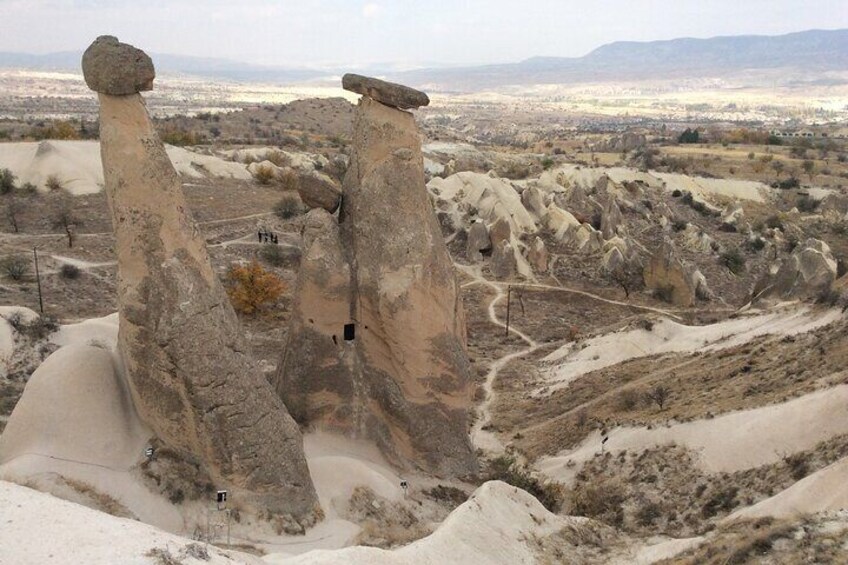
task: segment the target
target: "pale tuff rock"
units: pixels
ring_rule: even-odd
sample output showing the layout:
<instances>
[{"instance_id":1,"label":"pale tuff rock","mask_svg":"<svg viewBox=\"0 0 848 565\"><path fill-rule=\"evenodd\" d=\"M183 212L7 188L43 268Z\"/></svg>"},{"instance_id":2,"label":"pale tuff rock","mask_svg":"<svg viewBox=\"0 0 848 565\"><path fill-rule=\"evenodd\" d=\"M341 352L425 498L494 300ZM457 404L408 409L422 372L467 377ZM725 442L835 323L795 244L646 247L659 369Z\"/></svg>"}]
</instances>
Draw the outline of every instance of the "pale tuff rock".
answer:
<instances>
[{"instance_id":1,"label":"pale tuff rock","mask_svg":"<svg viewBox=\"0 0 848 565\"><path fill-rule=\"evenodd\" d=\"M536 272L541 273L547 272L549 255L546 247L542 239L537 236L529 248L527 255L527 259Z\"/></svg>"},{"instance_id":2,"label":"pale tuff rock","mask_svg":"<svg viewBox=\"0 0 848 565\"><path fill-rule=\"evenodd\" d=\"M566 236L567 232L573 228L578 228L581 224L571 213L558 207L555 203L551 203L547 208L546 223L548 228L558 240L562 240Z\"/></svg>"},{"instance_id":3,"label":"pale tuff rock","mask_svg":"<svg viewBox=\"0 0 848 565\"><path fill-rule=\"evenodd\" d=\"M778 296L782 298L799 298L810 297L830 288L836 280L837 270L837 264L828 245L823 241L811 238L795 249L791 256L784 261L775 275L760 282L754 292L758 294Z\"/></svg>"},{"instance_id":4,"label":"pale tuff rock","mask_svg":"<svg viewBox=\"0 0 848 565\"><path fill-rule=\"evenodd\" d=\"M478 262L482 260L484 252L492 250L492 244L487 227L483 222L478 220L473 222L468 232L468 236L466 246L466 255L468 260L472 262Z\"/></svg>"},{"instance_id":5,"label":"pale tuff rock","mask_svg":"<svg viewBox=\"0 0 848 565\"><path fill-rule=\"evenodd\" d=\"M683 233L683 246L692 251L708 254L713 253L713 248L716 244L712 237L696 225L691 224L687 224L686 228Z\"/></svg>"},{"instance_id":6,"label":"pale tuff rock","mask_svg":"<svg viewBox=\"0 0 848 565\"><path fill-rule=\"evenodd\" d=\"M500 218L489 227L489 235L492 245L495 247L504 241L510 242L512 238L512 232L510 224L505 218Z\"/></svg>"},{"instance_id":7,"label":"pale tuff rock","mask_svg":"<svg viewBox=\"0 0 848 565\"><path fill-rule=\"evenodd\" d=\"M298 179L297 189L300 196L305 205L310 208L322 208L332 214L338 209L341 201L341 191L332 178L325 174L315 171L300 175Z\"/></svg>"},{"instance_id":8,"label":"pale tuff rock","mask_svg":"<svg viewBox=\"0 0 848 565\"><path fill-rule=\"evenodd\" d=\"M740 227L741 223L744 218L744 209L737 201L728 205L723 211L721 217L721 222L726 225L736 228Z\"/></svg>"},{"instance_id":9,"label":"pale tuff rock","mask_svg":"<svg viewBox=\"0 0 848 565\"><path fill-rule=\"evenodd\" d=\"M492 272L496 278L503 280L511 279L515 276L517 268L516 254L514 249L508 240L504 240L494 246L494 250L492 255L491 268Z\"/></svg>"},{"instance_id":10,"label":"pale tuff rock","mask_svg":"<svg viewBox=\"0 0 848 565\"><path fill-rule=\"evenodd\" d=\"M471 403L470 365L465 348L465 319L455 273L424 185L424 172L418 131L412 115L377 102L368 95L362 98L356 112L351 160L344 182L337 243L331 217L313 211L306 227L304 257L295 302L295 313L284 360L275 378L277 388L301 420L316 426L374 440L393 463L446 476L461 476L476 472L476 458L468 436L468 413Z\"/></svg>"},{"instance_id":11,"label":"pale tuff rock","mask_svg":"<svg viewBox=\"0 0 848 565\"><path fill-rule=\"evenodd\" d=\"M130 45L119 42L117 38L110 36L99 36L83 54L82 67L84 78L89 88L99 93L120 96L152 90L155 72L151 58L141 50Z\"/></svg>"},{"instance_id":12,"label":"pale tuff rock","mask_svg":"<svg viewBox=\"0 0 848 565\"><path fill-rule=\"evenodd\" d=\"M603 247L604 241L601 233L588 224L583 223L578 227L567 232L566 236L562 241L574 250L586 254L591 254L600 251Z\"/></svg>"},{"instance_id":13,"label":"pale tuff rock","mask_svg":"<svg viewBox=\"0 0 848 565\"><path fill-rule=\"evenodd\" d=\"M537 187L528 187L521 193L521 201L525 208L539 220L543 220L547 212L542 192Z\"/></svg>"},{"instance_id":14,"label":"pale tuff rock","mask_svg":"<svg viewBox=\"0 0 848 565\"><path fill-rule=\"evenodd\" d=\"M699 285L705 283L699 273L694 272L677 257L673 244L669 241L665 241L661 248L653 255L643 271L644 285L649 289L666 295L675 306L692 306L700 293L706 294L706 289L699 290Z\"/></svg>"},{"instance_id":15,"label":"pale tuff rock","mask_svg":"<svg viewBox=\"0 0 848 565\"><path fill-rule=\"evenodd\" d=\"M342 86L346 90L366 96L383 104L404 110L416 108L429 105L429 97L423 92L398 84L360 75L348 73L342 77Z\"/></svg>"},{"instance_id":16,"label":"pale tuff rock","mask_svg":"<svg viewBox=\"0 0 848 565\"><path fill-rule=\"evenodd\" d=\"M616 236L619 232L619 230L623 224L623 216L615 198L610 196L608 203L603 212L601 219L601 232L604 239L607 240Z\"/></svg>"},{"instance_id":17,"label":"pale tuff rock","mask_svg":"<svg viewBox=\"0 0 848 565\"><path fill-rule=\"evenodd\" d=\"M107 196L115 230L118 265L118 296L120 320L118 345L136 410L161 442L184 457L200 462L216 482L241 492L245 500L274 511L309 520L318 503L305 460L300 431L256 365L227 296L210 263L202 233L188 211L180 181L151 122L140 95L116 96L100 93L101 149ZM113 68L123 63L118 57L112 63ZM108 62L102 62L102 72L108 72Z\"/></svg>"}]
</instances>

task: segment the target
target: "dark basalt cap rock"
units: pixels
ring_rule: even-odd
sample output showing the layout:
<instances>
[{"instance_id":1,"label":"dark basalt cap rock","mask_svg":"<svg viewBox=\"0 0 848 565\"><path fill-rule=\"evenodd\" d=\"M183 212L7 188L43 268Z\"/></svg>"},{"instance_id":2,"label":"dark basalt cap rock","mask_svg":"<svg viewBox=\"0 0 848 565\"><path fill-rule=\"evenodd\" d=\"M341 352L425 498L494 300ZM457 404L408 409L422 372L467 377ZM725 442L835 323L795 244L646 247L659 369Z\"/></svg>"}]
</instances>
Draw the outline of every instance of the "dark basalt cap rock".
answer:
<instances>
[{"instance_id":1,"label":"dark basalt cap rock","mask_svg":"<svg viewBox=\"0 0 848 565\"><path fill-rule=\"evenodd\" d=\"M401 109L411 109L429 105L429 97L423 92L398 84L360 75L347 73L342 78L342 86L346 90L367 96L383 104Z\"/></svg>"},{"instance_id":2,"label":"dark basalt cap rock","mask_svg":"<svg viewBox=\"0 0 848 565\"><path fill-rule=\"evenodd\" d=\"M99 36L86 50L82 58L82 69L87 86L97 92L117 96L134 94L139 92L152 90L155 71L151 58L141 50L119 41L114 36Z\"/></svg>"}]
</instances>

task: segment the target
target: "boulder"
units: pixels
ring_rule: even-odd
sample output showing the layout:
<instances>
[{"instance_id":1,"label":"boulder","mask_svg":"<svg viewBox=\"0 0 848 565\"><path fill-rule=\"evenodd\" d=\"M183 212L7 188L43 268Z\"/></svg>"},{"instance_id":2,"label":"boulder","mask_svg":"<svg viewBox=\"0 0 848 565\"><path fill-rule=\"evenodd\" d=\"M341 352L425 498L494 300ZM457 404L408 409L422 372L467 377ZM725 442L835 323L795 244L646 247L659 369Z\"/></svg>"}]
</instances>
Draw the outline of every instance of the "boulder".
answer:
<instances>
[{"instance_id":1,"label":"boulder","mask_svg":"<svg viewBox=\"0 0 848 565\"><path fill-rule=\"evenodd\" d=\"M341 192L332 178L325 174L315 171L299 175L297 186L297 190L304 204L310 208L321 208L332 214L338 209L341 201Z\"/></svg>"},{"instance_id":2,"label":"boulder","mask_svg":"<svg viewBox=\"0 0 848 565\"><path fill-rule=\"evenodd\" d=\"M314 274L311 295L328 297L333 306L311 337L297 335L317 326L319 318L310 318L308 312L320 307L320 302L307 308L308 295L295 294L296 315L281 365L273 381L286 402L296 406L300 421L320 429L332 429L353 437L372 439L391 462L403 468L420 469L440 476L461 477L477 471L476 456L468 434L468 413L471 406L471 366L467 356L465 319L459 285L426 189L419 133L412 115L366 97L361 98L356 111L350 163L342 186L343 198L338 221L341 253L335 252L334 235L325 240L313 237L305 264ZM311 341L327 352L304 353L304 344ZM349 266L349 285L344 285L345 264ZM325 280L331 270L339 273L338 279ZM341 303L348 287L347 309Z\"/></svg>"},{"instance_id":3,"label":"boulder","mask_svg":"<svg viewBox=\"0 0 848 565\"><path fill-rule=\"evenodd\" d=\"M547 208L546 223L549 230L554 233L555 237L559 240L563 239L569 230L578 228L581 224L571 213L558 207L555 203L551 203Z\"/></svg>"},{"instance_id":4,"label":"boulder","mask_svg":"<svg viewBox=\"0 0 848 565\"><path fill-rule=\"evenodd\" d=\"M489 251L492 249L492 244L487 227L481 220L474 221L469 229L466 247L466 254L469 261L476 262L480 261L483 257L482 252Z\"/></svg>"},{"instance_id":5,"label":"boulder","mask_svg":"<svg viewBox=\"0 0 848 565\"><path fill-rule=\"evenodd\" d=\"M118 270L119 350L135 409L161 443L180 458L198 463L217 484L235 491L244 502L277 513L289 514L307 524L314 520L317 498L309 475L299 429L253 359L247 340L219 278L211 266L203 234L189 211L179 179L152 124L141 95L117 96L100 93L100 141L107 199L115 230ZM119 73L123 58L114 57L110 67Z\"/></svg>"},{"instance_id":6,"label":"boulder","mask_svg":"<svg viewBox=\"0 0 848 565\"><path fill-rule=\"evenodd\" d=\"M342 78L342 86L346 90L369 97L377 102L403 110L416 108L429 105L429 97L423 92L398 84L356 74L347 73Z\"/></svg>"},{"instance_id":7,"label":"boulder","mask_svg":"<svg viewBox=\"0 0 848 565\"><path fill-rule=\"evenodd\" d=\"M114 36L99 36L83 54L82 68L85 81L89 88L99 93L117 96L129 95L152 90L155 77L155 70L151 58L141 50L120 42Z\"/></svg>"}]
</instances>

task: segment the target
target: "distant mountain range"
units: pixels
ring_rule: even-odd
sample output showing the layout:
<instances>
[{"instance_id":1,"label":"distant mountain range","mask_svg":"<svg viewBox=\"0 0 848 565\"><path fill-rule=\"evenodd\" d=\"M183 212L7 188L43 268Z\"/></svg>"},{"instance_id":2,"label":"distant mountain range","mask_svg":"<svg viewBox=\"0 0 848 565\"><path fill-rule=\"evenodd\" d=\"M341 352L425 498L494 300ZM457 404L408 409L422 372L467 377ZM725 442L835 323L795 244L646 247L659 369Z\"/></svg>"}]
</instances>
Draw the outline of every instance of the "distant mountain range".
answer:
<instances>
[{"instance_id":1,"label":"distant mountain range","mask_svg":"<svg viewBox=\"0 0 848 565\"><path fill-rule=\"evenodd\" d=\"M642 42L617 42L605 45L580 58L536 57L517 63L467 67L435 68L399 72L386 65L384 74L378 69L371 72L407 84L437 90L471 91L513 85L594 83L598 82L740 77L767 76L769 81L788 83L799 81L825 84L846 82L848 75L833 77L834 73L848 73L848 29L836 30L813 30L777 36L734 36L705 39L684 38L664 41ZM223 59L194 57L164 54L151 54L160 73L175 73L238 81L288 83L304 82L343 73L344 69L332 70L300 69L256 65ZM0 52L0 68L24 68L40 70L78 70L82 52L67 52L39 55Z\"/></svg>"},{"instance_id":2,"label":"distant mountain range","mask_svg":"<svg viewBox=\"0 0 848 565\"><path fill-rule=\"evenodd\" d=\"M420 70L397 74L392 77L408 84L442 89L473 90L510 85L555 84L575 84L599 82L697 78L717 78L761 71L785 70L784 82L801 79L814 81L816 76L829 71L848 71L848 29L838 30L813 30L778 36L735 36L704 39L687 38L648 42L617 42L605 45L580 58L536 57L517 63L446 69Z\"/></svg>"}]
</instances>

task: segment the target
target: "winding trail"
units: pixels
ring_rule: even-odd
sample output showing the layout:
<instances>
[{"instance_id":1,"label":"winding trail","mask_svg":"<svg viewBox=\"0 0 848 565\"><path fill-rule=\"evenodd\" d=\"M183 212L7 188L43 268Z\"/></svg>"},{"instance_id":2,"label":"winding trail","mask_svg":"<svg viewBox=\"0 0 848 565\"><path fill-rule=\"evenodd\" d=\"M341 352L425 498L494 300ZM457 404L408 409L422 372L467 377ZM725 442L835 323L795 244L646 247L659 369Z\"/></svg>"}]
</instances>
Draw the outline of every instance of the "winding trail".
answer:
<instances>
[{"instance_id":1,"label":"winding trail","mask_svg":"<svg viewBox=\"0 0 848 565\"><path fill-rule=\"evenodd\" d=\"M508 331L517 336L527 345L519 350L505 355L492 361L484 383L485 398L478 408L477 419L471 431L471 438L474 445L490 453L499 454L505 452L505 447L495 433L489 429L491 422L491 408L495 398L494 384L502 369L514 360L531 354L546 344L540 344L524 333L511 326ZM680 320L681 318L669 310L637 305L605 298L585 291L564 287L560 287L535 283L514 283L490 281L483 276L480 267L455 264L456 268L474 280L463 284L461 288L477 285L484 285L494 290L495 294L488 306L488 315L491 322L500 327L506 329L506 324L497 317L496 306L506 295L504 287L532 288L565 292L575 294L606 303L653 313Z\"/></svg>"},{"instance_id":2,"label":"winding trail","mask_svg":"<svg viewBox=\"0 0 848 565\"><path fill-rule=\"evenodd\" d=\"M498 454L505 452L505 447L495 433L487 429L491 421L491 406L495 399L494 384L500 372L507 364L516 359L530 354L543 345L511 326L508 331L514 334L525 342L527 346L517 351L503 356L491 362L484 384L485 398L478 408L478 415L471 432L471 438L474 445L488 452ZM497 326L506 329L506 324L498 318L495 309L497 304L504 298L505 294L501 285L488 280L483 277L479 269L461 265L455 265L475 281L461 285L465 287L474 284L482 284L490 287L496 292L495 296L488 305L488 313L490 321Z\"/></svg>"}]
</instances>

